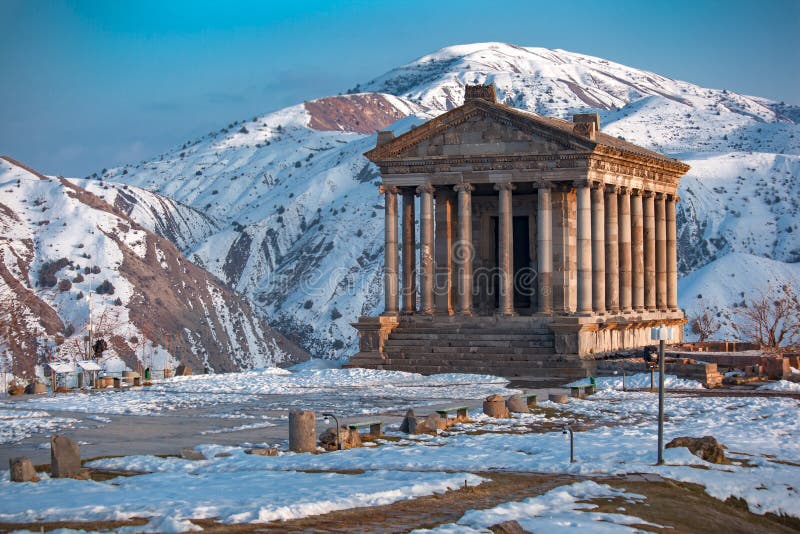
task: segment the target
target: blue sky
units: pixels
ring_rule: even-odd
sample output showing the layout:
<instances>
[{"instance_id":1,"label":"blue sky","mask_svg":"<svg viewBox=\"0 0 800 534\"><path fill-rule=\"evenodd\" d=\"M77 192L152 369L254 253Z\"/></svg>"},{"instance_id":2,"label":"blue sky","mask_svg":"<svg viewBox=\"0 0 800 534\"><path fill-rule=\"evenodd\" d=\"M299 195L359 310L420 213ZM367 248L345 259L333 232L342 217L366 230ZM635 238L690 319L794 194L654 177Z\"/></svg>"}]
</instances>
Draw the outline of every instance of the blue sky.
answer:
<instances>
[{"instance_id":1,"label":"blue sky","mask_svg":"<svg viewBox=\"0 0 800 534\"><path fill-rule=\"evenodd\" d=\"M313 98L342 92L387 70L448 45L488 41L557 48L599 56L694 83L800 104L800 0L720 1L512 1L342 1L334 2L204 1L120 1L0 0L0 153L15 157L46 173L82 176L109 166L146 159L188 139L212 131L231 122Z\"/></svg>"}]
</instances>

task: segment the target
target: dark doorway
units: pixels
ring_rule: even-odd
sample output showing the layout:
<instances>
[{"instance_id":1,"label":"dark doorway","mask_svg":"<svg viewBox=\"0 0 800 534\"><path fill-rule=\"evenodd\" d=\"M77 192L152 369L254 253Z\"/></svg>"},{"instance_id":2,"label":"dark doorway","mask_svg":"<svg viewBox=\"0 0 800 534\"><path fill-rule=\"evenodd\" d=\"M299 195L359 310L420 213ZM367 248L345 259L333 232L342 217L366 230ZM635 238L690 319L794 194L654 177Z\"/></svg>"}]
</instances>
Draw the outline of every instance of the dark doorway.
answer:
<instances>
[{"instance_id":1,"label":"dark doorway","mask_svg":"<svg viewBox=\"0 0 800 534\"><path fill-rule=\"evenodd\" d=\"M516 310L530 308L533 279L530 267L529 230L529 223L528 216L513 216L513 261L514 283L514 306ZM499 223L498 218L494 217L494 250L495 264L499 270ZM500 293L499 288L499 276L495 276L493 287L495 308L499 308Z\"/></svg>"}]
</instances>

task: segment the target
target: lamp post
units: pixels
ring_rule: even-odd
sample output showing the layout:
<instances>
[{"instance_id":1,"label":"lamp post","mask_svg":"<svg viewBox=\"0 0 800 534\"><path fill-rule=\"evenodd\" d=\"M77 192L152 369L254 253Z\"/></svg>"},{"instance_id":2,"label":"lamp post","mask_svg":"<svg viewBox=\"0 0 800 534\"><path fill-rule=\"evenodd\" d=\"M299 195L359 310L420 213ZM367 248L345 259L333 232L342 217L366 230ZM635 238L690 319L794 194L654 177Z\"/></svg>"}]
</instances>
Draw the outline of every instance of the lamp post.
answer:
<instances>
[{"instance_id":1,"label":"lamp post","mask_svg":"<svg viewBox=\"0 0 800 534\"><path fill-rule=\"evenodd\" d=\"M663 465L663 434L664 412L664 390L665 378L664 374L665 364L664 349L665 341L674 338L674 334L673 327L662 326L651 329L651 340L655 340L659 341L658 365L659 367L659 389L658 412L658 448L657 465Z\"/></svg>"},{"instance_id":2,"label":"lamp post","mask_svg":"<svg viewBox=\"0 0 800 534\"><path fill-rule=\"evenodd\" d=\"M323 413L323 419L326 424L329 423L329 418L333 418L336 424L336 432L337 450L343 450L342 445L340 437L340 426L338 418L334 414L330 413Z\"/></svg>"},{"instance_id":3,"label":"lamp post","mask_svg":"<svg viewBox=\"0 0 800 534\"><path fill-rule=\"evenodd\" d=\"M569 434L570 446L570 463L574 463L574 436L573 431L571 427L568 423L565 423L562 430L562 434L565 435Z\"/></svg>"}]
</instances>

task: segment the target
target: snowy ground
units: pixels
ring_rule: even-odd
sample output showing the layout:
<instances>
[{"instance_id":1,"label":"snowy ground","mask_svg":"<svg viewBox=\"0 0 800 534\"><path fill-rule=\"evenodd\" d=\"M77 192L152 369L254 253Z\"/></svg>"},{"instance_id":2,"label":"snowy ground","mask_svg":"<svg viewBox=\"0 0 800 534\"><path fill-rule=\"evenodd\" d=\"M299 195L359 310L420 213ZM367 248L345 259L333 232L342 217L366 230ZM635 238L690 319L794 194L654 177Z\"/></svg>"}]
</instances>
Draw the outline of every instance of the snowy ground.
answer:
<instances>
[{"instance_id":1,"label":"snowy ground","mask_svg":"<svg viewBox=\"0 0 800 534\"><path fill-rule=\"evenodd\" d=\"M708 494L723 501L731 496L744 499L754 514L772 513L800 517L800 495L796 486L800 476L800 402L790 398L698 397L688 392L667 396L665 437L713 435L728 448L731 465L710 464L680 448L665 450L665 466L656 466L656 397L650 393L620 391L615 380L599 380L599 392L586 399L571 399L565 406L543 401L535 412L502 420L490 419L473 410L471 422L457 425L438 435L405 436L391 424L377 446L317 455L284 453L277 457L248 456L243 447L208 444L200 448L209 460L195 461L144 455L102 459L90 463L90 467L135 471L143 474L101 482L47 479L37 484L10 484L6 471L0 483L0 521L43 521L57 519L120 519L141 516L152 517L151 528L185 530L193 527L186 519L217 517L224 522L260 522L301 517L347 508L391 503L482 481L490 471L563 473L590 477L644 472L704 486ZM222 390L239 385L239 397L274 392L334 396L353 407L365 398L383 394L397 403L440 393L465 398L501 391L505 381L489 377L460 375L427 377L382 371L305 369L294 373L273 370L226 376L215 391L211 377L201 376L171 380L158 385L165 397L201 398L200 391L207 390L211 403L228 402ZM627 514L599 514L583 501L596 497L644 498L588 481L555 489L541 496L487 510L469 512L454 524L441 526L439 532L472 532L504 519L518 519L527 528L550 531L563 523L590 526L592 531L634 531L627 525L648 523ZM561 425L569 422L575 431L576 462L571 464ZM97 413L114 413L115 404L75 403ZM115 395L120 400L160 394L156 392L132 391ZM49 397L23 402L28 408L50 404ZM667 377L667 383L691 389L694 384ZM47 412L32 412L30 419L46 418ZM629 377L631 381L650 379L642 375ZM74 395L75 399L91 399L98 396ZM269 423L244 421L243 426ZM214 432L207 433L208 442L213 444ZM356 474L341 474L346 470L358 470Z\"/></svg>"}]
</instances>

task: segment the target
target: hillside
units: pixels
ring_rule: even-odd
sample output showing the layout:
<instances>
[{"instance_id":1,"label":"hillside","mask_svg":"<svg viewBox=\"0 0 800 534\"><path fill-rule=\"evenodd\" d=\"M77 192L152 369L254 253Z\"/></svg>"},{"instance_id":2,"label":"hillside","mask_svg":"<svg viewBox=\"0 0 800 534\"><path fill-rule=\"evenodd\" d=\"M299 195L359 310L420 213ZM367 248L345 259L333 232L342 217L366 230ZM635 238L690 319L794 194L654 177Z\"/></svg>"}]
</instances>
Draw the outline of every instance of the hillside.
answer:
<instances>
[{"instance_id":1,"label":"hillside","mask_svg":"<svg viewBox=\"0 0 800 534\"><path fill-rule=\"evenodd\" d=\"M66 361L85 353L84 335L88 334L90 294L95 335L107 339L110 349L105 356L118 355L134 368L137 359L182 361L202 370L227 371L264 366L304 358L304 352L265 325L253 312L249 303L196 265L186 260L172 242L141 227L125 211L139 215L143 220L148 212L154 223L176 238L189 236L182 228L190 226L200 234L213 226L210 220L163 200L169 219L144 206L141 200L152 194L137 193L128 188L118 192L113 205L63 178L46 177L9 158L0 158L0 317L5 328L0 332L0 353L7 358L3 366L18 376L30 376L40 356L51 355ZM98 182L91 187L103 189Z\"/></svg>"},{"instance_id":2,"label":"hillside","mask_svg":"<svg viewBox=\"0 0 800 534\"><path fill-rule=\"evenodd\" d=\"M798 191L800 132L798 108L756 97L740 95L724 89L710 89L589 56L558 50L519 47L496 42L447 47L357 86L344 95L301 104L277 112L240 121L175 148L150 161L109 170L95 177L136 186L165 196L212 217L219 230L181 242L182 250L191 260L252 298L265 318L317 355L346 355L354 350L355 333L348 324L361 314L379 312L383 239L382 200L376 191L377 171L361 154L376 143L370 131L390 127L399 132L461 103L464 83L495 83L500 101L542 114L566 118L576 112L600 112L603 132L684 160L693 167L681 185L679 210L680 272L683 277L734 252L791 264L800 261ZM742 292L736 290L745 281L731 281L731 295ZM718 336L731 338L736 333L725 327ZM686 291L681 292L682 306L688 306ZM715 277L712 267L705 276Z\"/></svg>"}]
</instances>

